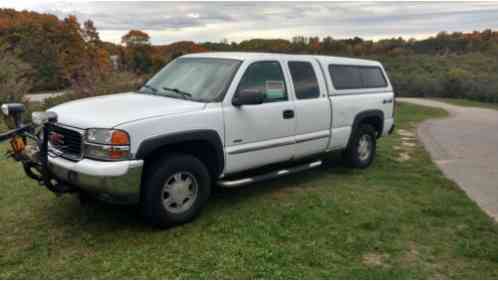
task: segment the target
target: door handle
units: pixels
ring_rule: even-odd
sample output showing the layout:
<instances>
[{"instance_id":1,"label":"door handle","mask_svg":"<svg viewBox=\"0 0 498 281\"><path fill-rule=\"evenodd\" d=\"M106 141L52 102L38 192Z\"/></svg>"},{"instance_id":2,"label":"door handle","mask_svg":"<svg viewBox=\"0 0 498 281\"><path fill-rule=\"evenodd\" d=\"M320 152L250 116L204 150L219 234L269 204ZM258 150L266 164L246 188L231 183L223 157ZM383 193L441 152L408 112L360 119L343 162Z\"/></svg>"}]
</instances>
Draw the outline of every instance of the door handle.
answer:
<instances>
[{"instance_id":1,"label":"door handle","mask_svg":"<svg viewBox=\"0 0 498 281\"><path fill-rule=\"evenodd\" d=\"M286 119L290 119L294 118L294 111L292 110L284 110L283 113L283 118Z\"/></svg>"},{"instance_id":2,"label":"door handle","mask_svg":"<svg viewBox=\"0 0 498 281\"><path fill-rule=\"evenodd\" d=\"M383 102L383 104L392 103L393 101L393 99L384 99Z\"/></svg>"}]
</instances>

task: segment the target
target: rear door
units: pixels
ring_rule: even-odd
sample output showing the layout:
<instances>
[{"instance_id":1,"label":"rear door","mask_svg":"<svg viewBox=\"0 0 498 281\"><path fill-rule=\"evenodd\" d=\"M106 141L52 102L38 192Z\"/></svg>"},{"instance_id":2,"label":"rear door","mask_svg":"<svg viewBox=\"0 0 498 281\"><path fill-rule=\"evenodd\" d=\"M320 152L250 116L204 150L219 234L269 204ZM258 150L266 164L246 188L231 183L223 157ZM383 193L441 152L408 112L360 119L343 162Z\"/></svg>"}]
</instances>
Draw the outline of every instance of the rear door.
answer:
<instances>
[{"instance_id":1,"label":"rear door","mask_svg":"<svg viewBox=\"0 0 498 281\"><path fill-rule=\"evenodd\" d=\"M326 88L325 81L318 63L313 59L298 58L300 59L290 59L286 61L286 66L291 82L290 91L294 98L296 120L295 139L296 137L295 157L298 158L325 151L327 149L330 135L331 123L331 107Z\"/></svg>"}]
</instances>

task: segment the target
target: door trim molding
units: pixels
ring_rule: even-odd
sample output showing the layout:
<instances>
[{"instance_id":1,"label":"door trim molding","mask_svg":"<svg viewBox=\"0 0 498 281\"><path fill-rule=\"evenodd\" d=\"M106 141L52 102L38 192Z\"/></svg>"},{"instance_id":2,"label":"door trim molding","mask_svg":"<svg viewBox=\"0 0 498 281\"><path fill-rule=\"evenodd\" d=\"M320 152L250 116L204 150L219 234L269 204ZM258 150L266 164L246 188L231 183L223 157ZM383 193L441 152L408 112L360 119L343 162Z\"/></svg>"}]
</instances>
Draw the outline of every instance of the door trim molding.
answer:
<instances>
[{"instance_id":1,"label":"door trim molding","mask_svg":"<svg viewBox=\"0 0 498 281\"><path fill-rule=\"evenodd\" d=\"M321 130L323 131L318 131L316 132L298 135L296 137L296 143L300 143L310 141L319 139L328 138L330 135L330 130Z\"/></svg>"},{"instance_id":2,"label":"door trim molding","mask_svg":"<svg viewBox=\"0 0 498 281\"><path fill-rule=\"evenodd\" d=\"M227 148L228 155L233 155L262 150L284 146L316 140L321 139L327 138L331 135L329 130L323 130L325 131L320 131L307 134L299 135L295 137L288 137L276 140L267 141L263 142L253 143L237 146L238 147Z\"/></svg>"},{"instance_id":3,"label":"door trim molding","mask_svg":"<svg viewBox=\"0 0 498 281\"><path fill-rule=\"evenodd\" d=\"M229 155L240 154L250 152L267 149L284 146L295 144L295 140L289 140L288 138L284 138L284 139L273 141L270 143L264 142L266 143L261 143L257 144L251 143L253 145L249 146L240 147L242 146L240 146L233 149L227 149L227 151Z\"/></svg>"}]
</instances>

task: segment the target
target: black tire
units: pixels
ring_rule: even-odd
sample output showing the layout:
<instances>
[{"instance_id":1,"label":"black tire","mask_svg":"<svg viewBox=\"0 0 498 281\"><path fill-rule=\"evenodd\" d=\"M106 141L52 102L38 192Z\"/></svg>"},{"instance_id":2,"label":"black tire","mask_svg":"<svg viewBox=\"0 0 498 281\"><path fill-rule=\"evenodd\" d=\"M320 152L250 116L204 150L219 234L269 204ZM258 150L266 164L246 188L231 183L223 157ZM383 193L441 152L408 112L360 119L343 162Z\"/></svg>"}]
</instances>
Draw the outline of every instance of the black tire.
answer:
<instances>
[{"instance_id":1,"label":"black tire","mask_svg":"<svg viewBox=\"0 0 498 281\"><path fill-rule=\"evenodd\" d=\"M199 215L211 193L211 184L210 175L205 165L198 159L190 155L180 154L175 154L166 156L153 163L147 168L142 188L141 205L142 213L147 222L153 225L163 228L186 223L189 222ZM184 193L189 192L193 193L194 185L196 185L196 196L189 200ZM175 175L180 175L181 182L180 189L175 189L176 180ZM166 189L166 185L171 186L172 192ZM185 183L190 179L191 185ZM171 180L174 184L165 183ZM166 201L170 198L171 202ZM188 208L183 210L186 205ZM175 192L172 191L183 189Z\"/></svg>"},{"instance_id":2,"label":"black tire","mask_svg":"<svg viewBox=\"0 0 498 281\"><path fill-rule=\"evenodd\" d=\"M362 124L353 133L351 141L348 147L344 152L343 156L345 160L348 165L354 168L364 169L370 166L374 159L376 151L376 130L370 125L366 124ZM368 152L369 150L368 157L366 153L360 153L360 145L365 140L369 145Z\"/></svg>"},{"instance_id":3,"label":"black tire","mask_svg":"<svg viewBox=\"0 0 498 281\"><path fill-rule=\"evenodd\" d=\"M96 202L97 200L94 196L84 191L79 191L77 195L79 201L82 206L90 205Z\"/></svg>"}]
</instances>

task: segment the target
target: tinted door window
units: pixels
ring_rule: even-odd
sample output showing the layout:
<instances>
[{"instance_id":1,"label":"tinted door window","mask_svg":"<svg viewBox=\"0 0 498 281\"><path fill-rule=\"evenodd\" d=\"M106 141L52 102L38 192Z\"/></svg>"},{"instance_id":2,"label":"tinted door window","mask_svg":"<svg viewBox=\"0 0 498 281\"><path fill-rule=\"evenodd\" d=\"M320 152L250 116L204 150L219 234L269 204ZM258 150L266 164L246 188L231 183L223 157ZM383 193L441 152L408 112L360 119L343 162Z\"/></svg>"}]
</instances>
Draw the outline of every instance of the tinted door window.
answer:
<instances>
[{"instance_id":1,"label":"tinted door window","mask_svg":"<svg viewBox=\"0 0 498 281\"><path fill-rule=\"evenodd\" d=\"M362 88L362 82L360 72L357 66L353 66L330 65L329 70L335 88L339 90L344 89L353 89Z\"/></svg>"},{"instance_id":2,"label":"tinted door window","mask_svg":"<svg viewBox=\"0 0 498 281\"><path fill-rule=\"evenodd\" d=\"M290 70L297 99L310 99L319 97L320 93L317 79L313 68L310 62L288 62L289 70Z\"/></svg>"},{"instance_id":3,"label":"tinted door window","mask_svg":"<svg viewBox=\"0 0 498 281\"><path fill-rule=\"evenodd\" d=\"M387 83L382 72L381 72L380 68L376 67L361 67L360 70L361 76L363 83L364 88L371 88L386 87Z\"/></svg>"},{"instance_id":4,"label":"tinted door window","mask_svg":"<svg viewBox=\"0 0 498 281\"><path fill-rule=\"evenodd\" d=\"M245 90L257 90L261 92L265 95L265 102L285 101L288 99L285 85L285 81L281 67L279 62L271 61L266 61L262 62L257 62L250 65L244 74L239 84L238 91Z\"/></svg>"}]
</instances>

